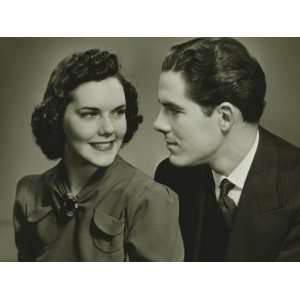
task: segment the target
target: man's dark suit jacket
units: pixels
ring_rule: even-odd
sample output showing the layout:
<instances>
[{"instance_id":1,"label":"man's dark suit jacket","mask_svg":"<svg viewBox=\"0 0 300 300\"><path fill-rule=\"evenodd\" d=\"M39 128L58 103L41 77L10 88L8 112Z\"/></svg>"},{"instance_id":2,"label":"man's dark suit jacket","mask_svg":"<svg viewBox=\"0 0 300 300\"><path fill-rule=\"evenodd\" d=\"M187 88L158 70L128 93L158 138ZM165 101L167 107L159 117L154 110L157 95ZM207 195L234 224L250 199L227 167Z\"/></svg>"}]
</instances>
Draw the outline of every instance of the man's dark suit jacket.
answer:
<instances>
[{"instance_id":1,"label":"man's dark suit jacket","mask_svg":"<svg viewBox=\"0 0 300 300\"><path fill-rule=\"evenodd\" d=\"M233 227L227 247L225 261L300 261L300 149L290 144L260 127L260 138L257 150L243 189L236 214ZM185 245L185 261L197 261L200 247L203 247L203 221L205 216L205 201L215 201L214 190L214 183L211 171L208 165L204 164L196 167L186 168L175 167L166 159L159 164L155 176L156 180L171 187L180 197L180 218L181 228Z\"/></svg>"}]
</instances>

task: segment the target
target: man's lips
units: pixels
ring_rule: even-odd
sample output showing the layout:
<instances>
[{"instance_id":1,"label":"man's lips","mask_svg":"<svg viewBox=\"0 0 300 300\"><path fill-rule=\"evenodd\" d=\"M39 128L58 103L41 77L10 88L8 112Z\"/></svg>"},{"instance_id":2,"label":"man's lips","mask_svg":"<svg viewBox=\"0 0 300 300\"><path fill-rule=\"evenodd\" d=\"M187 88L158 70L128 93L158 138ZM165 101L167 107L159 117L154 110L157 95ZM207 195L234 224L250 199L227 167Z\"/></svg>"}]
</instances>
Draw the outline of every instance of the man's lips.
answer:
<instances>
[{"instance_id":1,"label":"man's lips","mask_svg":"<svg viewBox=\"0 0 300 300\"><path fill-rule=\"evenodd\" d=\"M177 145L177 143L176 142L172 140L167 139L165 140L168 145Z\"/></svg>"},{"instance_id":2,"label":"man's lips","mask_svg":"<svg viewBox=\"0 0 300 300\"><path fill-rule=\"evenodd\" d=\"M172 153L173 153L177 152L178 148L178 143L173 140L168 139L164 140L166 141L166 146L168 150Z\"/></svg>"}]
</instances>

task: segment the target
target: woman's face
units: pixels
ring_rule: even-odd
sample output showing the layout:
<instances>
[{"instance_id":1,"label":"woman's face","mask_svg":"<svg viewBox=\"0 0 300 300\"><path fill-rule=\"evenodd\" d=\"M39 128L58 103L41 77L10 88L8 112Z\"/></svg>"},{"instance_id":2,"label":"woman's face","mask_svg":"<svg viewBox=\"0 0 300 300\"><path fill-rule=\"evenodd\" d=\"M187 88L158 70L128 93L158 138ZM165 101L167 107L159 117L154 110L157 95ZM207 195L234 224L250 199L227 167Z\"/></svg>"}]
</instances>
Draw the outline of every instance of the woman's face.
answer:
<instances>
[{"instance_id":1,"label":"woman's face","mask_svg":"<svg viewBox=\"0 0 300 300\"><path fill-rule=\"evenodd\" d=\"M65 136L65 150L64 155L71 155L76 157L86 163L99 167L105 167L109 165L113 162L121 147L127 128L125 113L126 107L126 102L123 88L118 79L111 77L99 82L88 82L81 85L71 92L72 101L67 105L64 117L63 125Z\"/></svg>"}]
</instances>

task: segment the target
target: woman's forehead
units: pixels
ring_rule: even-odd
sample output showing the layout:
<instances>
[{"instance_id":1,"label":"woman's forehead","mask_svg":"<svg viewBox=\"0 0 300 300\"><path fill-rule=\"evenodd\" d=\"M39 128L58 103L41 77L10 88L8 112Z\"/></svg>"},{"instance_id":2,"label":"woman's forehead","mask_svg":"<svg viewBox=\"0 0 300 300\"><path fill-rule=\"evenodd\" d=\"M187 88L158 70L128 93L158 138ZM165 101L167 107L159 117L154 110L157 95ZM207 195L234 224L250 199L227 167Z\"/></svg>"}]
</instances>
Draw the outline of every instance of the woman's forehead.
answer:
<instances>
[{"instance_id":1,"label":"woman's forehead","mask_svg":"<svg viewBox=\"0 0 300 300\"><path fill-rule=\"evenodd\" d=\"M110 107L117 106L125 104L125 95L123 87L117 78L111 77L101 81L93 81L81 84L81 85L74 89L71 93L73 100L74 105L81 107L82 106L87 106L103 108L107 106Z\"/></svg>"}]
</instances>

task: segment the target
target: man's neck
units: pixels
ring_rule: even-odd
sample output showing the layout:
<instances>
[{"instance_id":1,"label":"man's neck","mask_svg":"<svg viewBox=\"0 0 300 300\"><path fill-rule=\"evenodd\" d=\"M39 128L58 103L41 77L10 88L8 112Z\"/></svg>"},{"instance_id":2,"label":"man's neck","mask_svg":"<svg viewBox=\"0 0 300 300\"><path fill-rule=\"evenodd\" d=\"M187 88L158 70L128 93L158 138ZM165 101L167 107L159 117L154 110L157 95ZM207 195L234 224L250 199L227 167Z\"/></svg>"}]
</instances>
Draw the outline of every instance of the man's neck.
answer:
<instances>
[{"instance_id":1,"label":"man's neck","mask_svg":"<svg viewBox=\"0 0 300 300\"><path fill-rule=\"evenodd\" d=\"M215 171L220 174L227 176L234 170L245 157L248 153L252 147L255 141L258 129L257 124L248 124L244 123L238 127L234 128L230 131L224 139L224 143L213 161L209 163L210 167Z\"/></svg>"}]
</instances>

